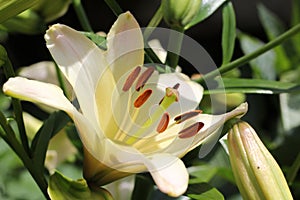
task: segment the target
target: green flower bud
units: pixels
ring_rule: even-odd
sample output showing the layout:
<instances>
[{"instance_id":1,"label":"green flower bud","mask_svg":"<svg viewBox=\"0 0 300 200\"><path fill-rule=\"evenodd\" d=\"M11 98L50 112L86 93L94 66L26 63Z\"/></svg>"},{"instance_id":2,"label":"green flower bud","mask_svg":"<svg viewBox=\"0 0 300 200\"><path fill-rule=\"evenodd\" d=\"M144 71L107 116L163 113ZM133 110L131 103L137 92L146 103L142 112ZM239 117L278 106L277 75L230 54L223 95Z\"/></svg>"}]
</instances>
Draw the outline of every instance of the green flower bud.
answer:
<instances>
[{"instance_id":1,"label":"green flower bud","mask_svg":"<svg viewBox=\"0 0 300 200\"><path fill-rule=\"evenodd\" d=\"M44 32L46 30L46 26L42 18L35 12L29 9L16 16L11 18L0 24L0 29L8 32L12 32L26 34L36 34Z\"/></svg>"},{"instance_id":2,"label":"green flower bud","mask_svg":"<svg viewBox=\"0 0 300 200\"><path fill-rule=\"evenodd\" d=\"M293 199L287 183L283 174L279 166L268 150L264 145L257 135L254 129L246 122L239 122L232 127L228 134L228 147L230 158L230 160L236 183L243 198L252 200L263 199L269 200L276 199L284 199L286 200Z\"/></svg>"},{"instance_id":3,"label":"green flower bud","mask_svg":"<svg viewBox=\"0 0 300 200\"><path fill-rule=\"evenodd\" d=\"M44 20L45 22L49 22L54 20L64 15L67 11L72 1L70 0L57 0L53 1L49 0L40 0L38 4L37 5L33 7L33 10L37 12Z\"/></svg>"},{"instance_id":4,"label":"green flower bud","mask_svg":"<svg viewBox=\"0 0 300 200\"><path fill-rule=\"evenodd\" d=\"M164 19L169 26L176 29L185 29L185 26L188 25L197 14L201 5L201 0L162 0L162 6L164 15Z\"/></svg>"}]
</instances>

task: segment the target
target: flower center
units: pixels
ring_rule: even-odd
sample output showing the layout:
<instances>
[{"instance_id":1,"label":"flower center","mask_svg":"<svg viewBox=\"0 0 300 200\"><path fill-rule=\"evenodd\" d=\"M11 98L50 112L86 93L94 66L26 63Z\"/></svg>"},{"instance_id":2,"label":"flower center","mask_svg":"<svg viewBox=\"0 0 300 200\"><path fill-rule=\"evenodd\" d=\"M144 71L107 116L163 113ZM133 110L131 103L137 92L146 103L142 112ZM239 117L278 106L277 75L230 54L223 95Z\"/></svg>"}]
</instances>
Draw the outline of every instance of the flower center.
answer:
<instances>
[{"instance_id":1,"label":"flower center","mask_svg":"<svg viewBox=\"0 0 300 200\"><path fill-rule=\"evenodd\" d=\"M123 135L119 133L116 134L114 139L124 144L131 145L136 144L140 145L142 137L144 142L148 140L144 137L145 135L149 136L155 134L159 134L165 132L168 127L172 126L177 125L187 120L196 116L201 113L201 110L196 110L192 111L179 115L174 118L174 122L170 123L170 116L167 110L174 103L179 101L179 93L178 89L180 86L179 82L172 87L165 87L165 94L162 98L158 103L157 106L147 119L136 129L132 128L135 124L131 123L127 129L127 133ZM141 73L142 69L139 65L130 73L124 83L122 88L122 92L129 92L133 86L135 81L134 93L135 92L139 93L137 97L133 99L133 108L131 116L131 122L135 122L137 118L139 118L138 114L142 108L150 98L152 96L155 89L147 88L147 82L155 71L155 67L150 67L145 70ZM177 136L182 139L192 137L197 134L204 125L202 122L197 122L179 131ZM128 120L124 119L124 124L128 125ZM154 125L157 128L153 128ZM150 107L148 106L148 107L150 111ZM121 130L118 132L122 132ZM171 136L174 138L175 136Z\"/></svg>"}]
</instances>

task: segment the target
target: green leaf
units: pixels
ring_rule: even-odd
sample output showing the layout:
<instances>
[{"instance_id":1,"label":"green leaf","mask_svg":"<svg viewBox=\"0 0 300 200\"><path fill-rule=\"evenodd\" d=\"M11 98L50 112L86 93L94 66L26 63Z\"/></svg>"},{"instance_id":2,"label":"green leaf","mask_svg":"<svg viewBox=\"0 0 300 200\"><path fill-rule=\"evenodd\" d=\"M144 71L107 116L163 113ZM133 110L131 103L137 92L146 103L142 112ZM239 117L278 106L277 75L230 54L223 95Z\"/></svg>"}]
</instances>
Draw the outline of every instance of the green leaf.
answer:
<instances>
[{"instance_id":1,"label":"green leaf","mask_svg":"<svg viewBox=\"0 0 300 200\"><path fill-rule=\"evenodd\" d=\"M217 78L216 80L219 84L218 88L211 90L207 90L203 93L206 94L211 94L224 93L224 88L226 93L234 93L238 92L243 93L249 93L266 94L270 94L285 93L289 92L300 91L300 85L295 83L288 82L274 81L259 79L234 78Z\"/></svg>"},{"instance_id":2,"label":"green leaf","mask_svg":"<svg viewBox=\"0 0 300 200\"><path fill-rule=\"evenodd\" d=\"M298 0L293 0L292 3L292 17L291 22L293 26L299 24L300 22L300 1ZM298 53L299 55L300 53L300 45L297 44L300 44L300 33L298 34L294 37L292 38L293 44Z\"/></svg>"},{"instance_id":3,"label":"green leaf","mask_svg":"<svg viewBox=\"0 0 300 200\"><path fill-rule=\"evenodd\" d=\"M252 60L250 63L253 73L254 78L258 78L271 80L275 80L276 78L275 67L274 69L275 63L275 55L273 50L271 50ZM256 38L240 32L238 35L238 37L240 41L241 48L244 53L245 54L249 54L253 52L263 46L264 44L263 42Z\"/></svg>"},{"instance_id":4,"label":"green leaf","mask_svg":"<svg viewBox=\"0 0 300 200\"><path fill-rule=\"evenodd\" d=\"M202 0L201 6L200 7L198 13L190 23L186 25L185 29L187 29L197 24L207 18L215 12L226 0Z\"/></svg>"},{"instance_id":5,"label":"green leaf","mask_svg":"<svg viewBox=\"0 0 300 200\"><path fill-rule=\"evenodd\" d=\"M0 29L5 31L14 33L31 34L37 34L42 33L46 31L46 25L43 20L38 14L31 10L26 10L20 14L7 20L1 24L0 25Z\"/></svg>"},{"instance_id":6,"label":"green leaf","mask_svg":"<svg viewBox=\"0 0 300 200\"><path fill-rule=\"evenodd\" d=\"M17 15L22 12L36 4L39 0L0 0L0 23L1 23L12 17Z\"/></svg>"},{"instance_id":7,"label":"green leaf","mask_svg":"<svg viewBox=\"0 0 300 200\"><path fill-rule=\"evenodd\" d=\"M3 94L2 90L0 90L0 111L4 111L8 109L11 104L11 98L8 97Z\"/></svg>"},{"instance_id":8,"label":"green leaf","mask_svg":"<svg viewBox=\"0 0 300 200\"><path fill-rule=\"evenodd\" d=\"M296 92L292 93L282 94L279 96L280 100L280 104L282 116L282 122L284 131L288 132L295 128L300 126L300 118L298 117L300 114L300 103L299 105L300 99L300 92ZM281 81L286 82L288 81L300 84L300 70L294 70L283 73L280 79Z\"/></svg>"},{"instance_id":9,"label":"green leaf","mask_svg":"<svg viewBox=\"0 0 300 200\"><path fill-rule=\"evenodd\" d=\"M229 63L232 57L235 45L236 33L236 21L235 14L233 6L231 2L227 2L223 8L223 20L222 39L222 44L223 60L223 64Z\"/></svg>"},{"instance_id":10,"label":"green leaf","mask_svg":"<svg viewBox=\"0 0 300 200\"><path fill-rule=\"evenodd\" d=\"M258 4L258 15L265 31L268 37L269 41L274 39L285 31L285 28L282 21L273 13L262 4ZM283 71L288 70L291 64L283 46L281 45L275 48L274 49L274 50L276 54L276 64L278 73L280 73Z\"/></svg>"},{"instance_id":11,"label":"green leaf","mask_svg":"<svg viewBox=\"0 0 300 200\"><path fill-rule=\"evenodd\" d=\"M83 34L91 40L101 49L105 50L107 49L106 42L106 38L97 34L90 32L82 32Z\"/></svg>"},{"instance_id":12,"label":"green leaf","mask_svg":"<svg viewBox=\"0 0 300 200\"><path fill-rule=\"evenodd\" d=\"M64 127L70 120L70 119L67 114L61 111L59 111L50 115L50 117L46 120L33 139L31 148L33 153L33 161L37 167L37 169L43 169L45 157L48 146L50 139Z\"/></svg>"},{"instance_id":13,"label":"green leaf","mask_svg":"<svg viewBox=\"0 0 300 200\"><path fill-rule=\"evenodd\" d=\"M111 200L113 199L110 193L106 190L102 188L96 188L90 189L84 179L80 179L75 181L68 178L57 172L54 173L54 174L50 176L49 182L48 193L52 200L71 200L76 199L81 200L92 200L96 199L103 200Z\"/></svg>"},{"instance_id":14,"label":"green leaf","mask_svg":"<svg viewBox=\"0 0 300 200\"><path fill-rule=\"evenodd\" d=\"M199 164L201 165L189 167L188 170L190 175L192 176L189 181L189 184L193 184L197 183L208 182L215 176L218 170L218 168L217 167L205 164Z\"/></svg>"},{"instance_id":15,"label":"green leaf","mask_svg":"<svg viewBox=\"0 0 300 200\"><path fill-rule=\"evenodd\" d=\"M198 184L190 185L187 192L188 196L189 197L193 199L200 200L205 200L209 199L216 200L224 200L224 197L221 192L220 193L217 189L206 183L202 183Z\"/></svg>"},{"instance_id":16,"label":"green leaf","mask_svg":"<svg viewBox=\"0 0 300 200\"><path fill-rule=\"evenodd\" d=\"M135 179L135 183L134 190L133 189L131 200L149 199L151 192L153 192L154 188L153 183L148 177L141 175L136 175Z\"/></svg>"}]
</instances>

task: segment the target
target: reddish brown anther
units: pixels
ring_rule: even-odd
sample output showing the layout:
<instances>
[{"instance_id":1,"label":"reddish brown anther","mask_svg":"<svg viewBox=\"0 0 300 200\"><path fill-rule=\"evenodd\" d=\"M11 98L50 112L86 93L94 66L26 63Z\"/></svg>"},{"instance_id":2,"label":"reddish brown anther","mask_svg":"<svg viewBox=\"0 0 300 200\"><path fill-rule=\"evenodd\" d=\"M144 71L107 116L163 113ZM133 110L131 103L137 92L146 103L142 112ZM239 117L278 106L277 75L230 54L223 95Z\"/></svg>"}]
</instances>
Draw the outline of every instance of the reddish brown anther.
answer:
<instances>
[{"instance_id":1,"label":"reddish brown anther","mask_svg":"<svg viewBox=\"0 0 300 200\"><path fill-rule=\"evenodd\" d=\"M164 113L162 116L160 121L157 127L156 131L159 133L160 133L164 132L167 128L169 123L170 117L168 113Z\"/></svg>"},{"instance_id":2,"label":"reddish brown anther","mask_svg":"<svg viewBox=\"0 0 300 200\"><path fill-rule=\"evenodd\" d=\"M152 90L150 89L145 90L142 94L140 94L134 102L134 107L138 108L142 106L147 100L151 95L152 94Z\"/></svg>"},{"instance_id":3,"label":"reddish brown anther","mask_svg":"<svg viewBox=\"0 0 300 200\"><path fill-rule=\"evenodd\" d=\"M155 69L154 67L150 67L148 68L142 73L137 82L136 87L135 86L136 91L139 91L145 84L149 79L154 71Z\"/></svg>"},{"instance_id":4,"label":"reddish brown anther","mask_svg":"<svg viewBox=\"0 0 300 200\"><path fill-rule=\"evenodd\" d=\"M195 110L193 111L187 112L182 114L175 117L174 120L176 123L177 124L181 123L187 120L188 119L189 119L198 115L198 114L202 113L202 110Z\"/></svg>"},{"instance_id":5,"label":"reddish brown anther","mask_svg":"<svg viewBox=\"0 0 300 200\"><path fill-rule=\"evenodd\" d=\"M184 129L179 132L179 138L189 138L194 136L199 132L202 127L203 129L204 123L200 122L198 122Z\"/></svg>"},{"instance_id":6,"label":"reddish brown anther","mask_svg":"<svg viewBox=\"0 0 300 200\"><path fill-rule=\"evenodd\" d=\"M179 83L178 83L174 85L173 88L174 89L178 89L180 85Z\"/></svg>"},{"instance_id":7,"label":"reddish brown anther","mask_svg":"<svg viewBox=\"0 0 300 200\"><path fill-rule=\"evenodd\" d=\"M129 75L126 80L124 85L122 89L124 92L128 91L138 76L141 70L141 67L139 66L135 68Z\"/></svg>"}]
</instances>

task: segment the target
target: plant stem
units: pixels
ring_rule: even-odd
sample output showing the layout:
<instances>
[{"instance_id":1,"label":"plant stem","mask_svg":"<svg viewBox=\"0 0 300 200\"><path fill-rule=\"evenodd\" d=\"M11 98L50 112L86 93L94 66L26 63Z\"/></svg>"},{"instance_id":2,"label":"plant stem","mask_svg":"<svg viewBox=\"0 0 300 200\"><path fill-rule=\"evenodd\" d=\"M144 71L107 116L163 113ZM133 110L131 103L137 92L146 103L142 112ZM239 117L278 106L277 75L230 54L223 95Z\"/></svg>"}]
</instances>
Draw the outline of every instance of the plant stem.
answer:
<instances>
[{"instance_id":1,"label":"plant stem","mask_svg":"<svg viewBox=\"0 0 300 200\"><path fill-rule=\"evenodd\" d=\"M223 66L204 75L204 76L197 80L197 82L202 83L206 80L212 79L213 78L219 75L241 66L247 63L253 59L259 56L275 47L279 45L286 40L290 38L296 34L300 32L300 24L298 24L287 31L273 40L269 42L255 51L249 54L243 56L227 64L223 65Z\"/></svg>"},{"instance_id":2,"label":"plant stem","mask_svg":"<svg viewBox=\"0 0 300 200\"><path fill-rule=\"evenodd\" d=\"M122 12L123 14L123 11L121 7L119 5L115 0L104 0L105 2L110 8L116 16L119 16Z\"/></svg>"},{"instance_id":3,"label":"plant stem","mask_svg":"<svg viewBox=\"0 0 300 200\"><path fill-rule=\"evenodd\" d=\"M11 128L2 112L0 112L0 126L1 124L0 131L0 135L17 155L22 161L24 165L28 170L44 195L47 199L50 199L47 192L47 186L48 188L47 182L44 177L43 175L38 172L43 170L38 170L35 168L35 164L34 164L22 145L19 143L14 133L12 128Z\"/></svg>"},{"instance_id":4,"label":"plant stem","mask_svg":"<svg viewBox=\"0 0 300 200\"><path fill-rule=\"evenodd\" d=\"M22 113L23 111L20 100L13 98L12 99L12 104L15 116L15 120L16 120L20 136L22 144L24 148L28 155L32 154L31 153L30 151L28 139L26 134L24 122ZM6 51L4 47L1 47L2 56L1 54L1 56L4 62L3 65L5 75L7 79L15 76L15 73L11 63L9 59Z\"/></svg>"},{"instance_id":5,"label":"plant stem","mask_svg":"<svg viewBox=\"0 0 300 200\"><path fill-rule=\"evenodd\" d=\"M22 113L22 109L21 104L19 100L13 98L12 101L13 108L21 139L21 144L18 140L16 136L14 131L8 122L6 118L2 112L0 112L0 135L17 155L22 161L24 165L28 170L44 195L46 199L50 199L48 195L47 190L48 185L46 180L43 174L43 169L37 169L31 158L31 154L29 146L28 140L25 129ZM0 45L0 62L2 67L3 67L6 78L15 76L15 74L11 63L9 59L6 51L4 47Z\"/></svg>"},{"instance_id":6,"label":"plant stem","mask_svg":"<svg viewBox=\"0 0 300 200\"><path fill-rule=\"evenodd\" d=\"M82 5L81 0L73 0L73 6L78 18L81 25L84 30L85 31L89 32L93 32L92 28L90 24L84 9Z\"/></svg>"},{"instance_id":7,"label":"plant stem","mask_svg":"<svg viewBox=\"0 0 300 200\"><path fill-rule=\"evenodd\" d=\"M147 26L143 34L144 36L144 41L146 42L153 31L155 27L157 27L161 21L163 17L162 6L160 6L157 10Z\"/></svg>"},{"instance_id":8,"label":"plant stem","mask_svg":"<svg viewBox=\"0 0 300 200\"><path fill-rule=\"evenodd\" d=\"M300 168L300 153L298 153L298 154L295 161L294 162L290 168L287 174L287 180L289 185L292 185L295 179Z\"/></svg>"},{"instance_id":9,"label":"plant stem","mask_svg":"<svg viewBox=\"0 0 300 200\"><path fill-rule=\"evenodd\" d=\"M171 30L168 45L168 49L166 62L165 64L169 65L171 68L176 69L174 68L178 65L179 57L180 53L183 39L184 33L184 29L180 29L172 28L174 30Z\"/></svg>"}]
</instances>

